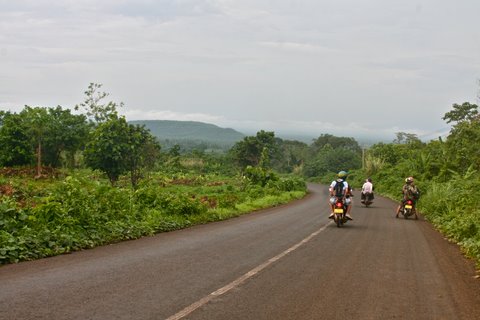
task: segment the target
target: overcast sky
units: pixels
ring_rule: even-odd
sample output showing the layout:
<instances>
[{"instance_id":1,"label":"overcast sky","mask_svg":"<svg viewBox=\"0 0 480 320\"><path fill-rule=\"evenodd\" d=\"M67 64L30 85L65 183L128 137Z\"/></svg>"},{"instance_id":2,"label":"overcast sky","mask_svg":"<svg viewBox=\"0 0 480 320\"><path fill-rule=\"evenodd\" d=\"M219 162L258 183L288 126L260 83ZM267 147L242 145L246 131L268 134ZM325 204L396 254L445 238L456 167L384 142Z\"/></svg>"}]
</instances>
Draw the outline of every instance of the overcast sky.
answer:
<instances>
[{"instance_id":1,"label":"overcast sky","mask_svg":"<svg viewBox=\"0 0 480 320\"><path fill-rule=\"evenodd\" d=\"M344 136L369 135L388 137L400 131L435 137L448 127L441 118L455 103L476 102L480 72L480 0L474 0L245 0L0 0L0 106L2 110L20 111L24 105L71 108L82 101L89 82L104 84L102 90L110 93L109 100L126 103L120 111L129 120L158 119L202 121L247 132L255 132L261 129L317 135L328 133Z\"/></svg>"}]
</instances>

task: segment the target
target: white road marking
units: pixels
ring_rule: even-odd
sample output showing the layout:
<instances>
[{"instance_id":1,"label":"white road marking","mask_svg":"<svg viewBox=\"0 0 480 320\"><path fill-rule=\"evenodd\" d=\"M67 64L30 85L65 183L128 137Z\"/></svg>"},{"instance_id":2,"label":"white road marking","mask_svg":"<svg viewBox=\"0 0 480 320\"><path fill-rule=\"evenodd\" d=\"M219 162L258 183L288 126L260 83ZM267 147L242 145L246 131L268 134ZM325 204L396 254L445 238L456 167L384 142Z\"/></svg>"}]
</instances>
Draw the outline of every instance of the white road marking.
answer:
<instances>
[{"instance_id":1,"label":"white road marking","mask_svg":"<svg viewBox=\"0 0 480 320\"><path fill-rule=\"evenodd\" d=\"M213 292L166 319L167 320L177 320L182 318L188 315L197 309L206 304L213 299L224 294L234 288L238 286L245 281L250 278L257 274L270 265L279 260L288 254L294 251L304 244L310 241L314 237L326 229L327 227L333 221L331 221L323 226L318 230L313 233L306 238L301 241L278 255L270 259L258 266L248 272L225 286Z\"/></svg>"}]
</instances>

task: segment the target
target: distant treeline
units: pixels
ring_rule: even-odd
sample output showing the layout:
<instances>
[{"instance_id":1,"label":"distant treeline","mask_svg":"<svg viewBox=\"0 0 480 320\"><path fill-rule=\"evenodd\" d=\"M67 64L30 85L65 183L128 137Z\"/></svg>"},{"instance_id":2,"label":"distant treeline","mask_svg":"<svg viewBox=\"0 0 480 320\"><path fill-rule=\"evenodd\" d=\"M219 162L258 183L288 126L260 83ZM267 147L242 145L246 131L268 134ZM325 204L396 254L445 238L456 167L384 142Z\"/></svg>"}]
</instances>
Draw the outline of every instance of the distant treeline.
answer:
<instances>
[{"instance_id":1,"label":"distant treeline","mask_svg":"<svg viewBox=\"0 0 480 320\"><path fill-rule=\"evenodd\" d=\"M136 121L129 121L130 124L145 126L148 130L162 142L165 142L167 148L175 144L179 144L184 150L203 149L210 149L225 150L230 148L237 142L243 139L245 135L233 129L227 128L221 128L215 125L201 122L189 121L157 120L138 120ZM205 144L210 144L207 148Z\"/></svg>"}]
</instances>

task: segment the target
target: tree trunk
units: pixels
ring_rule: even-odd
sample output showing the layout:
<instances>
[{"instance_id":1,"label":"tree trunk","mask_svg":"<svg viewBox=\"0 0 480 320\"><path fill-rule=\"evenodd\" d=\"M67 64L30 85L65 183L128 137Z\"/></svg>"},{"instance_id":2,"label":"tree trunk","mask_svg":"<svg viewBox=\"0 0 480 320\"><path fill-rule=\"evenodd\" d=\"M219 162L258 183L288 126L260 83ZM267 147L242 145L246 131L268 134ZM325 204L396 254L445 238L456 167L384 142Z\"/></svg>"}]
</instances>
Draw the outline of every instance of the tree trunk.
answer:
<instances>
[{"instance_id":1,"label":"tree trunk","mask_svg":"<svg viewBox=\"0 0 480 320\"><path fill-rule=\"evenodd\" d=\"M37 163L36 174L36 178L40 178L41 176L41 141L38 142L37 155Z\"/></svg>"}]
</instances>

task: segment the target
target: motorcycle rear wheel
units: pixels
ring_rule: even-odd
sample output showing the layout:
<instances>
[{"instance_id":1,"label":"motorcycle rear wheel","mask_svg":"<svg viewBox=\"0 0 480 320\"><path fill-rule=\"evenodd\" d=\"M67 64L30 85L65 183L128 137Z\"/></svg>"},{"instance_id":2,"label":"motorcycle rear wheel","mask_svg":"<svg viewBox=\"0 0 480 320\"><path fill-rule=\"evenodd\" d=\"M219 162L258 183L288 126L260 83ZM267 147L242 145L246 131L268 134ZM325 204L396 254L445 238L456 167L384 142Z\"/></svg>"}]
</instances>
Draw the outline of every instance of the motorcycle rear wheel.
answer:
<instances>
[{"instance_id":1,"label":"motorcycle rear wheel","mask_svg":"<svg viewBox=\"0 0 480 320\"><path fill-rule=\"evenodd\" d=\"M343 219L340 215L336 215L335 217L335 221L338 228L342 226L343 224Z\"/></svg>"}]
</instances>

